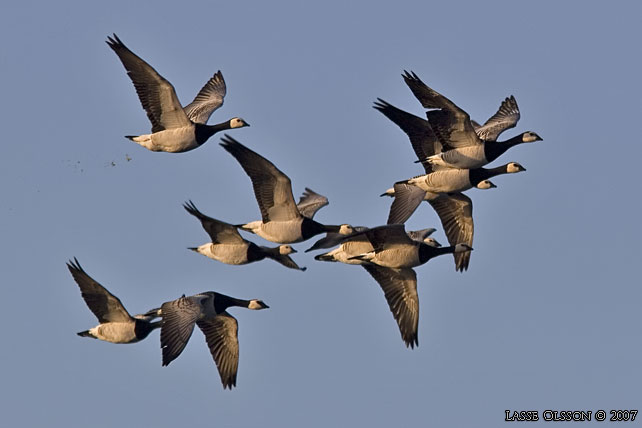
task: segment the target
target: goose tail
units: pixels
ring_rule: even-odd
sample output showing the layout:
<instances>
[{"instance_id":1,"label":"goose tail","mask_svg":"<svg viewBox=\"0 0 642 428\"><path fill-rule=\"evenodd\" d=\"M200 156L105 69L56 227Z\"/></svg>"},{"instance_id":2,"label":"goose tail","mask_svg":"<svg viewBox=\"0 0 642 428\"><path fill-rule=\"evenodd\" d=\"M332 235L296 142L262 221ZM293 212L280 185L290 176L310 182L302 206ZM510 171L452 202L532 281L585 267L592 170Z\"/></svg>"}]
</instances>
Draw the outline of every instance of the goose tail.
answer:
<instances>
[{"instance_id":1,"label":"goose tail","mask_svg":"<svg viewBox=\"0 0 642 428\"><path fill-rule=\"evenodd\" d=\"M335 260L334 256L329 253L323 253L325 254L321 254L314 257L315 260L322 261L334 262Z\"/></svg>"}]
</instances>

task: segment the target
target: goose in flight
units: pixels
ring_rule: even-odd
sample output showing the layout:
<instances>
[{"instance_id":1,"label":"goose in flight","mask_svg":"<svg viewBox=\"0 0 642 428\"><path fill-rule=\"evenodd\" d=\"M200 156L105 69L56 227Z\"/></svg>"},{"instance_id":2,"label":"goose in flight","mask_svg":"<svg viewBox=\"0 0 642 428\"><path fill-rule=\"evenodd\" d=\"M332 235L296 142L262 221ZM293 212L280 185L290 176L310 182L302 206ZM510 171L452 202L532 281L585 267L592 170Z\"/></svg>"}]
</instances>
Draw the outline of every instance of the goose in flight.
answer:
<instances>
[{"instance_id":1,"label":"goose in flight","mask_svg":"<svg viewBox=\"0 0 642 428\"><path fill-rule=\"evenodd\" d=\"M462 242L472 247L474 227L472 213L472 200L460 192L440 193L428 192L416 186L401 182L385 192L380 196L389 196L394 198L387 221L388 224L402 224L411 216L422 201L427 201L437 212L449 242L451 246ZM428 121L404 111L379 98L374 107L401 128L408 137L415 153L427 174L446 168L430 163L426 159L441 150L442 146L440 141L433 131ZM457 252L453 254L457 271L462 271L468 269L471 252ZM476 183L475 187L481 189L488 189L497 187L490 181L486 179ZM455 170L451 170L448 174L456 175Z\"/></svg>"},{"instance_id":2,"label":"goose in flight","mask_svg":"<svg viewBox=\"0 0 642 428\"><path fill-rule=\"evenodd\" d=\"M184 107L180 104L173 85L159 74L156 70L126 47L114 33L113 37L108 37L107 44L119 57L133 83L141 103L152 125L151 134L136 136L127 136L127 138L150 150L176 153L190 151L202 145L215 133L224 130L249 126L243 119L237 117L215 125L206 125L211 114L222 105L226 92L225 82L220 71L214 74L198 93L193 102Z\"/></svg>"},{"instance_id":3,"label":"goose in flight","mask_svg":"<svg viewBox=\"0 0 642 428\"><path fill-rule=\"evenodd\" d=\"M418 333L419 303L417 291L417 281L416 272L412 268L425 263L432 258L442 254L471 252L472 247L462 243L448 247L436 247L412 240L404 230L404 226L399 224L376 227L364 233L374 248L371 252L360 255L357 259L370 262L362 265L367 272L375 279L382 289L391 311L397 323L403 340L407 347L413 348L418 345Z\"/></svg>"},{"instance_id":4,"label":"goose in flight","mask_svg":"<svg viewBox=\"0 0 642 428\"><path fill-rule=\"evenodd\" d=\"M211 242L195 247L190 247L189 249L212 259L231 265L243 265L269 258L289 268L303 271L307 268L301 268L291 259L289 255L297 252L289 245L284 245L274 248L259 246L242 238L235 226L209 217L200 212L190 200L183 205L187 212L199 219L203 227L210 237Z\"/></svg>"},{"instance_id":5,"label":"goose in flight","mask_svg":"<svg viewBox=\"0 0 642 428\"><path fill-rule=\"evenodd\" d=\"M400 331L403 340L407 347L414 348L418 343L418 334L419 303L417 291L417 277L413 267L424 263L430 259L441 254L456 252L469 252L473 249L463 243L452 247L442 248L412 239L411 232L406 233L403 225L389 225L375 228L362 233L358 233L348 239L338 248L328 253L317 256L316 260L337 261L350 264L361 264L366 271L375 279L382 289L387 302Z\"/></svg>"},{"instance_id":6,"label":"goose in flight","mask_svg":"<svg viewBox=\"0 0 642 428\"><path fill-rule=\"evenodd\" d=\"M415 96L425 109L431 109L426 114L432 130L439 138L441 145L441 149L426 157L420 157L420 161L425 161L451 168L472 169L481 167L493 161L510 148L521 143L529 143L543 140L534 132L528 131L502 142L496 140L503 131L515 127L520 117L519 109L513 96L506 98L495 115L490 118L482 127L471 121L469 115L447 98L430 88L414 73L405 71L403 75L404 80Z\"/></svg>"},{"instance_id":7,"label":"goose in flight","mask_svg":"<svg viewBox=\"0 0 642 428\"><path fill-rule=\"evenodd\" d=\"M360 233L369 229L365 227L359 227L359 230L351 235L342 237L340 241L338 247L326 253L315 256L314 259L326 262L338 262L353 265L361 265L369 263L357 257L363 254L374 250L374 248L364 233ZM412 230L408 232L408 237L416 242L420 242L435 247L441 247L441 244L434 238L430 236L435 230L433 227L428 229Z\"/></svg>"},{"instance_id":8,"label":"goose in flight","mask_svg":"<svg viewBox=\"0 0 642 428\"><path fill-rule=\"evenodd\" d=\"M437 247L411 239L406 232L403 224L392 224L374 228L360 233L364 234L372 246L374 250L352 257L352 259L364 261L385 267L397 269L411 268L419 266L440 255L458 252L472 251L472 247L462 243L447 247Z\"/></svg>"},{"instance_id":9,"label":"goose in flight","mask_svg":"<svg viewBox=\"0 0 642 428\"><path fill-rule=\"evenodd\" d=\"M497 187L486 179L501 174L516 173L527 170L517 162L512 162L495 168L459 169L447 168L395 184L394 189L394 200L391 206L388 220L389 224L403 223L416 209L422 200L427 200L435 210L439 217L451 246L460 243L472 246L473 234L472 202L469 197L465 196L462 192L473 187L473 183L477 183L474 187L483 188ZM461 253L454 252L456 271L467 270L470 258L470 253Z\"/></svg>"},{"instance_id":10,"label":"goose in flight","mask_svg":"<svg viewBox=\"0 0 642 428\"><path fill-rule=\"evenodd\" d=\"M151 322L154 318L159 317L157 308L146 313L133 316L129 314L119 299L86 273L75 258L67 263L67 267L80 289L82 297L89 308L98 320L99 324L91 329L77 333L80 337L90 337L113 343L134 343L145 339L153 329L161 327L161 321Z\"/></svg>"},{"instance_id":11,"label":"goose in flight","mask_svg":"<svg viewBox=\"0 0 642 428\"><path fill-rule=\"evenodd\" d=\"M339 232L342 226L330 226L319 223L312 219L302 215L294 200L290 179L271 162L226 134L222 140L221 146L233 156L239 163L251 180L256 198L262 215L262 220L237 226L242 229L256 234L269 241L282 244L286 244L300 242L318 234L330 232Z\"/></svg>"},{"instance_id":12,"label":"goose in flight","mask_svg":"<svg viewBox=\"0 0 642 428\"><path fill-rule=\"evenodd\" d=\"M173 301L163 303L159 311L163 321L161 332L162 365L166 366L179 356L182 352L190 338L195 324L199 327L205 336L206 342L219 372L224 389L236 386L239 357L238 330L237 320L226 311L231 307L243 307L254 310L259 310L269 308L262 300L242 300L211 291L201 293L187 297L185 295Z\"/></svg>"}]
</instances>

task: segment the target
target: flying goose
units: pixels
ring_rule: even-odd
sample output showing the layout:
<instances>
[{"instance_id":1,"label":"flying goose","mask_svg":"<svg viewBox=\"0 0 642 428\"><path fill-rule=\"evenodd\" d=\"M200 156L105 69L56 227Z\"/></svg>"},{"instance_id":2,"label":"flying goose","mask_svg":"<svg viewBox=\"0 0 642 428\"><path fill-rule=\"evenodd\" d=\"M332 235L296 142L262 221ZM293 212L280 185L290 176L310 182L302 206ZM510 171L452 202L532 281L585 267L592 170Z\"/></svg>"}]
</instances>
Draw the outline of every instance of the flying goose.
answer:
<instances>
[{"instance_id":1,"label":"flying goose","mask_svg":"<svg viewBox=\"0 0 642 428\"><path fill-rule=\"evenodd\" d=\"M300 242L308 239L313 236L326 232L339 232L342 226L327 226L303 215L296 206L292 192L290 179L268 160L243 145L225 133L221 146L233 156L239 163L251 180L256 198L262 215L262 220L237 226L245 230L254 233L269 241L284 244Z\"/></svg>"},{"instance_id":2,"label":"flying goose","mask_svg":"<svg viewBox=\"0 0 642 428\"><path fill-rule=\"evenodd\" d=\"M449 168L439 164L429 162L426 160L442 150L447 140L435 133L432 123L393 106L380 98L373 107L379 111L400 127L408 136L417 157L424 167L425 174L403 182L414 185L433 195L424 195L427 201L441 193L460 192L474 187L485 188L493 188L493 184L486 181L491 177L501 174L519 172L525 170L522 166L515 162L491 169L478 168L472 169L459 169ZM390 196L393 192L389 190L384 193Z\"/></svg>"},{"instance_id":3,"label":"flying goose","mask_svg":"<svg viewBox=\"0 0 642 428\"><path fill-rule=\"evenodd\" d=\"M404 223L413 213L423 200L429 202L437 212L450 244L464 243L472 247L473 233L472 201L460 192L438 193L428 192L416 186L401 182L389 189L380 196L389 196L395 198L391 206L387 224L397 224ZM426 175L445 168L439 165L434 165L426 160L441 150L442 144L433 131L428 121L413 115L394 106L379 98L374 107L397 125L407 134L417 157L424 167ZM470 252L453 253L457 272L468 269L470 258ZM475 187L481 189L488 189L497 187L488 179L476 183Z\"/></svg>"},{"instance_id":4,"label":"flying goose","mask_svg":"<svg viewBox=\"0 0 642 428\"><path fill-rule=\"evenodd\" d=\"M185 347L191 335L195 324L199 327L204 334L206 341L219 372L224 389L236 386L236 378L238 369L239 349L237 332L238 328L237 320L226 311L230 307L236 306L256 310L270 308L260 300L242 300L211 291L187 297L184 295L180 298L173 301L163 303L160 310L163 321L161 332L162 365L166 366L179 356Z\"/></svg>"},{"instance_id":5,"label":"flying goose","mask_svg":"<svg viewBox=\"0 0 642 428\"><path fill-rule=\"evenodd\" d=\"M390 209L388 224L402 224L410 217L422 200L426 200L433 208L437 214L450 244L464 243L471 246L473 242L474 226L472 214L473 207L471 199L467 196L460 192L440 194L435 197L433 193L427 193L415 186L404 184L396 184L395 187L397 196ZM468 268L470 260L470 252L457 253L453 253L457 270L462 272ZM428 199L425 195L432 195Z\"/></svg>"},{"instance_id":6,"label":"flying goose","mask_svg":"<svg viewBox=\"0 0 642 428\"><path fill-rule=\"evenodd\" d=\"M512 162L493 168L458 169L454 168L444 168L437 165L433 165L433 172L402 181L397 183L409 184L418 187L424 191L437 194L443 193L460 192L476 187L482 182L497 175L517 173L527 170L522 165L516 162Z\"/></svg>"},{"instance_id":7,"label":"flying goose","mask_svg":"<svg viewBox=\"0 0 642 428\"><path fill-rule=\"evenodd\" d=\"M211 242L195 247L190 247L189 249L212 259L231 265L243 265L269 258L289 268L303 271L307 269L299 267L288 255L297 252L289 245L284 245L274 248L259 246L242 238L235 226L209 217L200 212L190 200L183 205L186 210L201 221L202 226L211 238Z\"/></svg>"},{"instance_id":8,"label":"flying goose","mask_svg":"<svg viewBox=\"0 0 642 428\"><path fill-rule=\"evenodd\" d=\"M152 125L152 133L138 136L125 137L150 150L176 153L190 151L202 145L215 133L224 130L249 126L243 119L236 117L216 125L206 125L211 114L222 105L226 92L225 82L220 71L214 74L198 93L193 102L183 108L179 101L172 84L160 75L156 70L126 47L114 33L113 37L108 37L107 44L118 55L134 85L142 105Z\"/></svg>"},{"instance_id":9,"label":"flying goose","mask_svg":"<svg viewBox=\"0 0 642 428\"><path fill-rule=\"evenodd\" d=\"M358 264L362 265L368 263L357 256L367 253L375 250L365 234L359 232L363 232L369 228L360 227L358 231L349 236L345 236L341 238L338 247L326 253L315 256L315 259L320 261L339 262L347 264ZM437 229L431 228L407 232L408 236L412 241L421 242L434 247L442 247L436 239L429 236Z\"/></svg>"},{"instance_id":10,"label":"flying goose","mask_svg":"<svg viewBox=\"0 0 642 428\"><path fill-rule=\"evenodd\" d=\"M417 279L415 271L411 268L397 269L383 267L375 264L367 263L362 265L367 272L375 279L382 289L387 302L394 318L398 325L402 338L406 345L412 349L418 345L418 334L419 302L417 290Z\"/></svg>"},{"instance_id":11,"label":"flying goose","mask_svg":"<svg viewBox=\"0 0 642 428\"><path fill-rule=\"evenodd\" d=\"M357 233L345 239L340 246L327 253L315 256L316 260L335 262L340 262L348 264L360 264L380 284L393 316L397 322L403 339L407 346L413 348L418 342L417 336L418 318L418 300L416 288L416 275L413 269L393 269L384 267L359 259L359 255L373 251L373 247L365 233ZM440 247L439 243L433 238L428 236L435 231L434 227L417 231L407 232L408 237L414 241L423 242L434 247Z\"/></svg>"},{"instance_id":12,"label":"flying goose","mask_svg":"<svg viewBox=\"0 0 642 428\"><path fill-rule=\"evenodd\" d=\"M361 264L364 268L381 286L393 316L397 323L403 340L407 347L414 348L418 343L417 332L418 328L419 306L416 274L412 267L417 266L440 254L456 252L468 252L473 249L465 244L461 244L443 249L413 240L405 231L403 225L388 225L374 228L351 237L338 248L328 253L315 257L319 260L338 261L351 264ZM363 251L360 255L351 255L359 251Z\"/></svg>"},{"instance_id":13,"label":"flying goose","mask_svg":"<svg viewBox=\"0 0 642 428\"><path fill-rule=\"evenodd\" d=\"M394 185L394 200L391 206L388 220L389 224L403 223L416 209L422 200L427 200L436 211L443 226L451 246L462 243L472 246L473 234L472 201L461 192L472 187L472 183L477 182L477 188L497 187L485 178L503 174L520 172L527 170L515 161L505 165L491 169L479 168L470 170L462 169L446 168L423 176L419 176L404 182L399 182ZM454 252L454 257L457 272L467 270L470 258L470 253L461 253Z\"/></svg>"},{"instance_id":14,"label":"flying goose","mask_svg":"<svg viewBox=\"0 0 642 428\"><path fill-rule=\"evenodd\" d=\"M438 137L442 145L441 150L420 160L452 168L459 168L468 169L479 168L493 161L510 148L518 144L539 141L543 139L530 130L508 140L500 142L496 141L499 135L507 129L515 127L520 115L515 99L511 96L504 101L497 113L488 120L484 125L476 129L468 114L447 98L427 86L416 74L405 71L403 77L406 83L425 109L438 109L426 112L432 130Z\"/></svg>"},{"instance_id":15,"label":"flying goose","mask_svg":"<svg viewBox=\"0 0 642 428\"><path fill-rule=\"evenodd\" d=\"M403 224L391 224L370 229L362 233L366 236L374 250L353 257L351 258L376 264L380 266L397 269L410 268L422 265L434 257L445 254L458 252L472 251L472 247L463 243L459 243L453 246L445 247L436 247L420 242L412 240L405 231Z\"/></svg>"},{"instance_id":16,"label":"flying goose","mask_svg":"<svg viewBox=\"0 0 642 428\"><path fill-rule=\"evenodd\" d=\"M120 300L87 274L80 265L75 257L66 264L68 268L79 287L84 301L100 322L96 327L77 333L80 337L90 337L113 343L134 343L144 339L155 329L161 327L161 321L151 322L154 318L158 317L158 309L151 310L144 314L130 316Z\"/></svg>"}]
</instances>

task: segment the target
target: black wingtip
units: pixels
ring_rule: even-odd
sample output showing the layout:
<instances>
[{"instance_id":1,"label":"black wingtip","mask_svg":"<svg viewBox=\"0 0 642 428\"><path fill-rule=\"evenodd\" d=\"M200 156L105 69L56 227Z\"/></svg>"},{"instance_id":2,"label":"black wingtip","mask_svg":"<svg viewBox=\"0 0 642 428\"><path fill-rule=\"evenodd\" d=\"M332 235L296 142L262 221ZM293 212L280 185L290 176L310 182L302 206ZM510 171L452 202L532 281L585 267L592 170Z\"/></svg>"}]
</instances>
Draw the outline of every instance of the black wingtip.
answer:
<instances>
[{"instance_id":1,"label":"black wingtip","mask_svg":"<svg viewBox=\"0 0 642 428\"><path fill-rule=\"evenodd\" d=\"M221 139L222 143L219 144L225 148L227 145L231 145L240 144L237 140L230 136L229 134L225 133L223 137Z\"/></svg>"},{"instance_id":2,"label":"black wingtip","mask_svg":"<svg viewBox=\"0 0 642 428\"><path fill-rule=\"evenodd\" d=\"M200 219L203 215L196 207L194 203L190 200L187 200L189 201L183 203L183 208L189 213L194 216Z\"/></svg>"},{"instance_id":3,"label":"black wingtip","mask_svg":"<svg viewBox=\"0 0 642 428\"><path fill-rule=\"evenodd\" d=\"M128 140L134 141L134 138L137 136L130 135L126 135L125 138L130 139Z\"/></svg>"},{"instance_id":4,"label":"black wingtip","mask_svg":"<svg viewBox=\"0 0 642 428\"><path fill-rule=\"evenodd\" d=\"M72 274L76 271L83 272L84 272L83 268L81 266L78 261L76 257L74 257L73 260L70 260L66 263L68 268Z\"/></svg>"}]
</instances>

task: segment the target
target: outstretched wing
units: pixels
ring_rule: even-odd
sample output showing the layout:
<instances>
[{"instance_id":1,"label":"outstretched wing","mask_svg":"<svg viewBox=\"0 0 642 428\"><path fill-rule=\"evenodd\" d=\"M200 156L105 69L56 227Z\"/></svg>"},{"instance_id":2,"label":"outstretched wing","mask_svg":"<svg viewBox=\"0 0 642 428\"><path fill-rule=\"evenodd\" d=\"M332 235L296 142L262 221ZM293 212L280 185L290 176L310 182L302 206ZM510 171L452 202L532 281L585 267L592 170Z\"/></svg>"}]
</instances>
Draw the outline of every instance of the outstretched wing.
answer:
<instances>
[{"instance_id":1,"label":"outstretched wing","mask_svg":"<svg viewBox=\"0 0 642 428\"><path fill-rule=\"evenodd\" d=\"M178 128L190 125L190 121L181 106L172 84L160 75L156 70L126 47L114 33L113 37L108 37L107 45L118 55L134 85L140 101L152 125L152 134L166 129Z\"/></svg>"},{"instance_id":2,"label":"outstretched wing","mask_svg":"<svg viewBox=\"0 0 642 428\"><path fill-rule=\"evenodd\" d=\"M394 186L395 193L393 202L391 206L387 222L387 224L403 224L411 216L423 200L427 193L419 187L405 183L396 183Z\"/></svg>"},{"instance_id":3,"label":"outstretched wing","mask_svg":"<svg viewBox=\"0 0 642 428\"><path fill-rule=\"evenodd\" d=\"M296 206L292 192L290 179L268 160L243 145L233 138L226 134L222 141L221 146L233 156L235 157L252 181L254 191L262 216L263 222L274 221L285 221L300 218L301 216Z\"/></svg>"},{"instance_id":4,"label":"outstretched wing","mask_svg":"<svg viewBox=\"0 0 642 428\"><path fill-rule=\"evenodd\" d=\"M433 130L442 143L444 151L454 148L470 146L482 143L475 131L468 114L447 98L436 91L430 88L413 72L412 73L405 71L403 75L404 80L415 96L426 109L439 109L427 112L428 121Z\"/></svg>"},{"instance_id":5,"label":"outstretched wing","mask_svg":"<svg viewBox=\"0 0 642 428\"><path fill-rule=\"evenodd\" d=\"M297 208L302 216L312 219L318 210L325 206L329 204L327 197L321 195L306 187L304 192L299 201L297 205Z\"/></svg>"},{"instance_id":6,"label":"outstretched wing","mask_svg":"<svg viewBox=\"0 0 642 428\"><path fill-rule=\"evenodd\" d=\"M191 200L183 204L183 207L191 214L199 219L203 227L210 237L213 243L218 244L243 244L244 240L239 233L236 227L230 224L214 219L203 214L197 209Z\"/></svg>"},{"instance_id":7,"label":"outstretched wing","mask_svg":"<svg viewBox=\"0 0 642 428\"><path fill-rule=\"evenodd\" d=\"M199 92L193 102L183 108L183 109L188 118L195 123L205 124L214 111L223 105L225 94L226 96L226 85L224 79L219 69L208 81Z\"/></svg>"},{"instance_id":8,"label":"outstretched wing","mask_svg":"<svg viewBox=\"0 0 642 428\"><path fill-rule=\"evenodd\" d=\"M400 245L415 245L415 243L407 234L403 224L387 224L389 225L379 226L363 232L367 237L373 247L375 252L379 252L387 248L388 248Z\"/></svg>"},{"instance_id":9,"label":"outstretched wing","mask_svg":"<svg viewBox=\"0 0 642 428\"><path fill-rule=\"evenodd\" d=\"M176 300L161 304L161 314L163 321L160 334L162 353L162 365L167 366L182 353L193 331L194 325L199 318L202 310L200 299L196 296L187 297L183 296Z\"/></svg>"},{"instance_id":10,"label":"outstretched wing","mask_svg":"<svg viewBox=\"0 0 642 428\"><path fill-rule=\"evenodd\" d=\"M74 260L67 263L67 266L74 279L80 288L82 297L89 308L94 314L100 323L113 322L126 322L131 320L130 315L124 307L119 299L87 274L80 265L75 257Z\"/></svg>"},{"instance_id":11,"label":"outstretched wing","mask_svg":"<svg viewBox=\"0 0 642 428\"><path fill-rule=\"evenodd\" d=\"M423 229L414 231L408 231L407 233L409 237L413 240L421 242L437 230L434 228L427 228Z\"/></svg>"},{"instance_id":12,"label":"outstretched wing","mask_svg":"<svg viewBox=\"0 0 642 428\"><path fill-rule=\"evenodd\" d=\"M307 267L299 267L297 263L293 261L293 259L288 255L287 255L280 254L273 257L267 256L269 257L286 267L297 270L303 271L307 270Z\"/></svg>"},{"instance_id":13,"label":"outstretched wing","mask_svg":"<svg viewBox=\"0 0 642 428\"><path fill-rule=\"evenodd\" d=\"M418 335L419 301L417 291L417 283L416 274L413 269L396 269L388 268L372 264L363 264L363 266L368 272L379 284L383 290L384 294L394 318L397 322L402 337L407 347L414 348L418 343Z\"/></svg>"},{"instance_id":14,"label":"outstretched wing","mask_svg":"<svg viewBox=\"0 0 642 428\"><path fill-rule=\"evenodd\" d=\"M506 130L515 127L520 118L520 112L514 96L511 95L504 100L497 112L492 117L488 119L484 125L476 129L476 133L482 140L489 141L496 141L500 134Z\"/></svg>"},{"instance_id":15,"label":"outstretched wing","mask_svg":"<svg viewBox=\"0 0 642 428\"><path fill-rule=\"evenodd\" d=\"M205 336L208 347L218 369L219 373L224 389L236 386L236 380L238 368L239 353L238 336L238 324L236 319L227 312L223 312L216 316L207 320L199 321L197 324Z\"/></svg>"},{"instance_id":16,"label":"outstretched wing","mask_svg":"<svg viewBox=\"0 0 642 428\"><path fill-rule=\"evenodd\" d=\"M374 108L379 111L396 124L406 133L409 138L414 151L418 159L424 167L427 174L432 172L432 165L425 159L435 154L441 152L442 147L437 137L434 133L428 121L397 108L378 97L378 102L374 102Z\"/></svg>"},{"instance_id":17,"label":"outstretched wing","mask_svg":"<svg viewBox=\"0 0 642 428\"><path fill-rule=\"evenodd\" d=\"M439 217L450 245L455 245L459 243L464 243L472 246L473 240L474 226L472 214L473 207L471 199L467 196L461 193L441 194L438 198L428 201L435 210ZM468 269L471 254L470 250L465 252L453 253L457 271L463 271Z\"/></svg>"}]
</instances>

